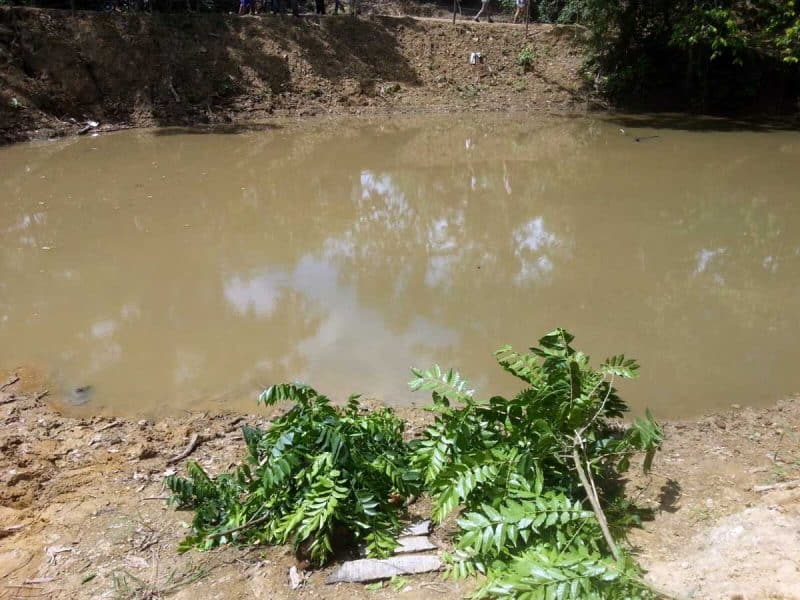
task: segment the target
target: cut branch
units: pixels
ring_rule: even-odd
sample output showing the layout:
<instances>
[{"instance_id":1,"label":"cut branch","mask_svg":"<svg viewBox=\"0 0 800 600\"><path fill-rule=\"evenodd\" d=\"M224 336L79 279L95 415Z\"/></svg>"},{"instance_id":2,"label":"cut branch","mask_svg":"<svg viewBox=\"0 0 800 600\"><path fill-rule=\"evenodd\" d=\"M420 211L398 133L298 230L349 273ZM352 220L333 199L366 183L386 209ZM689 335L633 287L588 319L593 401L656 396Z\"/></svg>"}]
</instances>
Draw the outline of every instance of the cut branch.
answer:
<instances>
[{"instance_id":1,"label":"cut branch","mask_svg":"<svg viewBox=\"0 0 800 600\"><path fill-rule=\"evenodd\" d=\"M4 384L0 385L0 391L4 391L4 390L18 382L20 380L20 376L14 375L8 379Z\"/></svg>"}]
</instances>

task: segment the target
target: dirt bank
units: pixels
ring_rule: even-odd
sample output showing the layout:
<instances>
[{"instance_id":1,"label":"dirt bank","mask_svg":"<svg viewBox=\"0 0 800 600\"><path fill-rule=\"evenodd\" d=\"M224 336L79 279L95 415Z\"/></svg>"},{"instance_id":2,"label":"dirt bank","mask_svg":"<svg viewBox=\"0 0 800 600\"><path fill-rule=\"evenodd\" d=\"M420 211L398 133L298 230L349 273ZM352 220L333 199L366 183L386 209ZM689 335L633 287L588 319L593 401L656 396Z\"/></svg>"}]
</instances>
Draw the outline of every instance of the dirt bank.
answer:
<instances>
[{"instance_id":1,"label":"dirt bank","mask_svg":"<svg viewBox=\"0 0 800 600\"><path fill-rule=\"evenodd\" d=\"M0 8L0 140L7 142L75 133L91 118L106 127L245 122L262 122L274 115L297 115L405 111L538 109L542 110L572 110L587 103L580 71L583 59L578 30L567 26L533 25L527 38L521 25L461 22L403 17L253 17L218 15L123 15L14 8ZM519 52L529 46L535 59L528 70L518 65ZM484 63L469 65L470 52L481 52Z\"/></svg>"},{"instance_id":2,"label":"dirt bank","mask_svg":"<svg viewBox=\"0 0 800 600\"><path fill-rule=\"evenodd\" d=\"M243 448L239 427L243 422L265 424L267 416L195 414L156 422L105 418L75 419L60 417L39 394L48 386L33 373L17 369L20 379L0 393L0 598L148 598L169 592L180 598L451 598L463 597L475 582L442 581L437 574L410 579L407 591L370 591L359 585L324 586L325 572L313 573L304 589L290 593L286 576L295 559L286 549L221 549L215 552L176 554L176 545L185 533L190 515L165 507L162 483L165 474L184 469L185 461L169 462L183 451L195 433L201 441L191 456L212 472L222 471L240 459ZM780 482L800 478L800 400L790 400L766 410L737 409L692 421L666 424L667 440L651 477L631 479L628 486L637 504L654 512L630 538L651 579L680 598L800 598L800 537L800 488L781 489ZM431 415L411 409L403 412L413 433L420 430ZM446 548L447 535L435 530L433 540ZM780 484L762 493L753 486ZM0 383L14 380L13 374L1 374ZM425 513L424 506L411 507L411 512Z\"/></svg>"}]
</instances>

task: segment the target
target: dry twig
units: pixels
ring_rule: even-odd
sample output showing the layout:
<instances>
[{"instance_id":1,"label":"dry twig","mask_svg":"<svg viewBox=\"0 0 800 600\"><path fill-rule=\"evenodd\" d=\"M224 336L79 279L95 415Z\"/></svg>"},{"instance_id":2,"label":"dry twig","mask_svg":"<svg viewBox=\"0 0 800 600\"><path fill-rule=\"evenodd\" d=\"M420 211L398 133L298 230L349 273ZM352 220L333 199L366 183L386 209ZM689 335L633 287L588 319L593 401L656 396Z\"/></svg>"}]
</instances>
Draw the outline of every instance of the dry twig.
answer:
<instances>
[{"instance_id":1,"label":"dry twig","mask_svg":"<svg viewBox=\"0 0 800 600\"><path fill-rule=\"evenodd\" d=\"M192 454L199 444L200 440L200 436L196 433L194 433L191 438L190 441L185 450L178 455L167 460L167 464L173 464L178 462L182 460Z\"/></svg>"},{"instance_id":2,"label":"dry twig","mask_svg":"<svg viewBox=\"0 0 800 600\"><path fill-rule=\"evenodd\" d=\"M773 484L765 485L756 485L751 489L755 492L765 492L775 490L786 490L793 489L800 486L800 478L795 480L787 481Z\"/></svg>"},{"instance_id":3,"label":"dry twig","mask_svg":"<svg viewBox=\"0 0 800 600\"><path fill-rule=\"evenodd\" d=\"M0 391L4 391L4 390L18 382L21 378L17 375L15 374L9 378L4 384L0 385Z\"/></svg>"}]
</instances>

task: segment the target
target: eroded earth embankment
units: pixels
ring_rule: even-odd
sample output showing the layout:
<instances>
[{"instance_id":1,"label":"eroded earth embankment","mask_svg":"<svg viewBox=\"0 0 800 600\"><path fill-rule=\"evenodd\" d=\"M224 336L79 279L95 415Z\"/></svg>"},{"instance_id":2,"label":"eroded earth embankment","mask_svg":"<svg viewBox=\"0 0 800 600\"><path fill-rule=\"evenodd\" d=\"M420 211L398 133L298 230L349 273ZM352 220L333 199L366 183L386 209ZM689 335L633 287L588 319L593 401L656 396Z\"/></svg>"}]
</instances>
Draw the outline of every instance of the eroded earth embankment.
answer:
<instances>
[{"instance_id":1,"label":"eroded earth embankment","mask_svg":"<svg viewBox=\"0 0 800 600\"><path fill-rule=\"evenodd\" d=\"M355 18L340 16L291 18L287 16L239 17L231 15L125 15L0 7L0 140L8 142L79 132L87 120L99 121L102 127L153 126L264 121L273 115L300 115L367 112L461 110L569 110L586 105L586 95L580 71L584 56L577 28L534 24L526 37L524 26L392 17ZM519 65L519 52L530 47L534 60L526 69ZM470 53L479 51L484 61L471 66Z\"/></svg>"}]
</instances>

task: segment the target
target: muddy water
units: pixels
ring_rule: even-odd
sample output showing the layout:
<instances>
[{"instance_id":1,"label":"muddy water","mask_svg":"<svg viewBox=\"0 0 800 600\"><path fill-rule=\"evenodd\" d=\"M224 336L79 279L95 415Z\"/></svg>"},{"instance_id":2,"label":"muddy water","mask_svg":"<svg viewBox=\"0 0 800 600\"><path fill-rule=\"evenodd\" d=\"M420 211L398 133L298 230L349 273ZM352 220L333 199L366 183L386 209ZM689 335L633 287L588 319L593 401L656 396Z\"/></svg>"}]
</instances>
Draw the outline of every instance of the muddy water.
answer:
<instances>
[{"instance_id":1,"label":"muddy water","mask_svg":"<svg viewBox=\"0 0 800 600\"><path fill-rule=\"evenodd\" d=\"M662 416L689 415L732 404L766 404L800 390L797 341L800 328L800 138L796 132L738 130L719 123L699 129L646 122L628 123L605 119L446 119L380 121L326 121L245 133L131 132L0 149L0 366L33 363L48 369L66 405L75 413L160 414L189 409L253 409L255 392L268 383L304 379L333 396L357 391L395 403L425 400L407 393L408 367L439 363L460 368L482 393L512 392L517 384L493 364L490 351L507 342L523 348L557 325L576 332L576 344L598 358L623 351L640 359L643 377L621 389L637 410L649 406Z\"/></svg>"}]
</instances>

